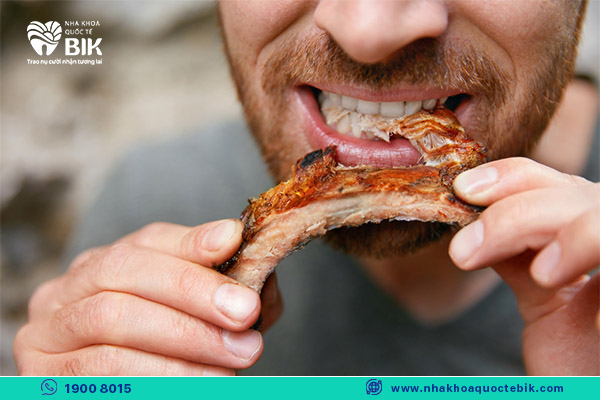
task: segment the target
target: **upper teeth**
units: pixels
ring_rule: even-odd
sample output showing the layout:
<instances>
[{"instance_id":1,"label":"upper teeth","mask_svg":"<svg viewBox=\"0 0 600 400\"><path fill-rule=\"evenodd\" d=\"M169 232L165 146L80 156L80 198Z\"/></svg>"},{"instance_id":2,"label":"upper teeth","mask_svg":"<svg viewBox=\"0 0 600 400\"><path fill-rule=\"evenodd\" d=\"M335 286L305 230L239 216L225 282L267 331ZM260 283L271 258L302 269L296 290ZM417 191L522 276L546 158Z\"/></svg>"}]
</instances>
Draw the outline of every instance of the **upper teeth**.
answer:
<instances>
[{"instance_id":1,"label":"upper teeth","mask_svg":"<svg viewBox=\"0 0 600 400\"><path fill-rule=\"evenodd\" d=\"M448 98L430 99L419 101L373 102L363 100L328 92L321 92L319 99L321 110L327 124L339 133L365 139L377 139L389 142L392 135L402 134L389 127L395 126L394 122L414 114L424 109L431 110L438 104L442 105Z\"/></svg>"},{"instance_id":2,"label":"upper teeth","mask_svg":"<svg viewBox=\"0 0 600 400\"><path fill-rule=\"evenodd\" d=\"M340 108L349 111L355 111L362 114L369 114L380 115L387 118L398 118L413 115L422 109L431 110L438 104L442 104L446 102L447 98L410 101L384 102L375 102L367 101L338 94L322 91L319 97L321 108Z\"/></svg>"}]
</instances>

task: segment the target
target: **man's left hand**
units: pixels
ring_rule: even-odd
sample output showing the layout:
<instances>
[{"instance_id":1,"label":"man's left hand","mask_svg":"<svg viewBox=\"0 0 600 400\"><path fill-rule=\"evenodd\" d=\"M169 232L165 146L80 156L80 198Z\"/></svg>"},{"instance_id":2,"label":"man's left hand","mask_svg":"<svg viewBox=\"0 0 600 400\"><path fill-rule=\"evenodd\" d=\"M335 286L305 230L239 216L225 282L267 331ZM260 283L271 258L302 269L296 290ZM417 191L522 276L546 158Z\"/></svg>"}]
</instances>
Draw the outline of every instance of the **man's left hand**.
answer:
<instances>
[{"instance_id":1,"label":"man's left hand","mask_svg":"<svg viewBox=\"0 0 600 400\"><path fill-rule=\"evenodd\" d=\"M599 345L600 341L599 276L588 276L600 263L600 184L591 182L577 176L565 174L525 158L511 158L491 162L463 173L454 180L454 188L458 196L468 203L487 207L479 219L457 233L450 244L450 255L456 265L466 271L492 266L516 294L520 312L526 324L523 334L523 355L527 373L539 375L595 375L600 373Z\"/></svg>"}]
</instances>

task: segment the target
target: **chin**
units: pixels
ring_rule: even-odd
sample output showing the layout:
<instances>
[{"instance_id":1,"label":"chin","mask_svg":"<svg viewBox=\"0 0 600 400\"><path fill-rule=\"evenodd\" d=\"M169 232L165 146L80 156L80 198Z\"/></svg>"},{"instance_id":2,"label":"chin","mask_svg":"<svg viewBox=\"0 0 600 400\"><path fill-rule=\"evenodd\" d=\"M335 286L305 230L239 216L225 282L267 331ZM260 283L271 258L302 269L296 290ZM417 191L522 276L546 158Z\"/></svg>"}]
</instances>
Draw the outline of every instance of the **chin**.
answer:
<instances>
[{"instance_id":1,"label":"chin","mask_svg":"<svg viewBox=\"0 0 600 400\"><path fill-rule=\"evenodd\" d=\"M412 253L430 244L437 242L456 229L450 225L436 222L402 221L386 221L376 224L369 223L356 227L345 227L329 231L324 238L325 242L333 247L353 256L364 256L376 258L386 258L400 256Z\"/></svg>"}]
</instances>

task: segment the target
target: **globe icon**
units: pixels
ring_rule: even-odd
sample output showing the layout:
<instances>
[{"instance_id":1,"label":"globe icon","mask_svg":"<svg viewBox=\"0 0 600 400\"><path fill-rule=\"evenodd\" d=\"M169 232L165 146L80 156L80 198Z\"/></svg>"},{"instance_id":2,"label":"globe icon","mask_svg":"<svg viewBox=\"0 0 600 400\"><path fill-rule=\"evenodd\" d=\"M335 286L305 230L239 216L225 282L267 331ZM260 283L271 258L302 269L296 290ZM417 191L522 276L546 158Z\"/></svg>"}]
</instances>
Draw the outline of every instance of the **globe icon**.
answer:
<instances>
[{"instance_id":1,"label":"globe icon","mask_svg":"<svg viewBox=\"0 0 600 400\"><path fill-rule=\"evenodd\" d=\"M382 389L382 384L381 380L371 379L366 383L366 389L367 395L377 395L381 393Z\"/></svg>"}]
</instances>

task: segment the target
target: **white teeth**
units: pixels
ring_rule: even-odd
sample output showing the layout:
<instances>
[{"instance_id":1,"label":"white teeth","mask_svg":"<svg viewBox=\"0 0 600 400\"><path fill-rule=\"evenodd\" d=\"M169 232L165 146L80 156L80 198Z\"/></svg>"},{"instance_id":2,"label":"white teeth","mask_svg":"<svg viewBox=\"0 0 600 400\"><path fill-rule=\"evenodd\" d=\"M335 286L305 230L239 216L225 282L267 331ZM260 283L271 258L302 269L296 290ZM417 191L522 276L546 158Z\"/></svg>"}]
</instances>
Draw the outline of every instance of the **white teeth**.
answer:
<instances>
[{"instance_id":1,"label":"white teeth","mask_svg":"<svg viewBox=\"0 0 600 400\"><path fill-rule=\"evenodd\" d=\"M356 110L360 113L365 114L379 114L380 112L380 103L361 100L359 99L358 101Z\"/></svg>"},{"instance_id":2,"label":"white teeth","mask_svg":"<svg viewBox=\"0 0 600 400\"><path fill-rule=\"evenodd\" d=\"M343 108L349 111L355 111L357 107L358 101L358 99L346 96L341 96L341 102L342 108Z\"/></svg>"},{"instance_id":3,"label":"white teeth","mask_svg":"<svg viewBox=\"0 0 600 400\"><path fill-rule=\"evenodd\" d=\"M321 111L328 125L342 134L347 134L358 138L383 140L389 143L390 137L387 129L381 130L372 126L375 121L384 121L388 119L398 119L412 115L423 109L430 111L446 102L448 97L437 99L430 99L411 101L383 102L373 102L333 93L322 91L318 97Z\"/></svg>"},{"instance_id":4,"label":"white teeth","mask_svg":"<svg viewBox=\"0 0 600 400\"><path fill-rule=\"evenodd\" d=\"M351 130L351 122L349 116L345 116L341 118L341 120L337 123L337 127L336 129L339 133L346 134L350 132Z\"/></svg>"},{"instance_id":5,"label":"white teeth","mask_svg":"<svg viewBox=\"0 0 600 400\"><path fill-rule=\"evenodd\" d=\"M422 105L422 101L407 101L405 104L405 116L409 116L414 114L421 109Z\"/></svg>"},{"instance_id":6,"label":"white teeth","mask_svg":"<svg viewBox=\"0 0 600 400\"><path fill-rule=\"evenodd\" d=\"M430 110L432 110L435 106L437 102L437 99L430 99L422 101L422 105L423 109Z\"/></svg>"},{"instance_id":7,"label":"white teeth","mask_svg":"<svg viewBox=\"0 0 600 400\"><path fill-rule=\"evenodd\" d=\"M340 107L342 104L341 95L333 93L328 93L329 96L328 96L331 100L334 106Z\"/></svg>"},{"instance_id":8,"label":"white teeth","mask_svg":"<svg viewBox=\"0 0 600 400\"><path fill-rule=\"evenodd\" d=\"M322 108L325 108L332 107L334 104L331 99L331 97L326 95L323 91L319 95L319 102Z\"/></svg>"},{"instance_id":9,"label":"white teeth","mask_svg":"<svg viewBox=\"0 0 600 400\"><path fill-rule=\"evenodd\" d=\"M404 116L404 102L381 102L381 110L380 112L383 117L390 118L398 118Z\"/></svg>"},{"instance_id":10,"label":"white teeth","mask_svg":"<svg viewBox=\"0 0 600 400\"><path fill-rule=\"evenodd\" d=\"M353 136L360 138L361 134L361 127L358 113L354 112L350 112L350 118L351 128Z\"/></svg>"}]
</instances>

